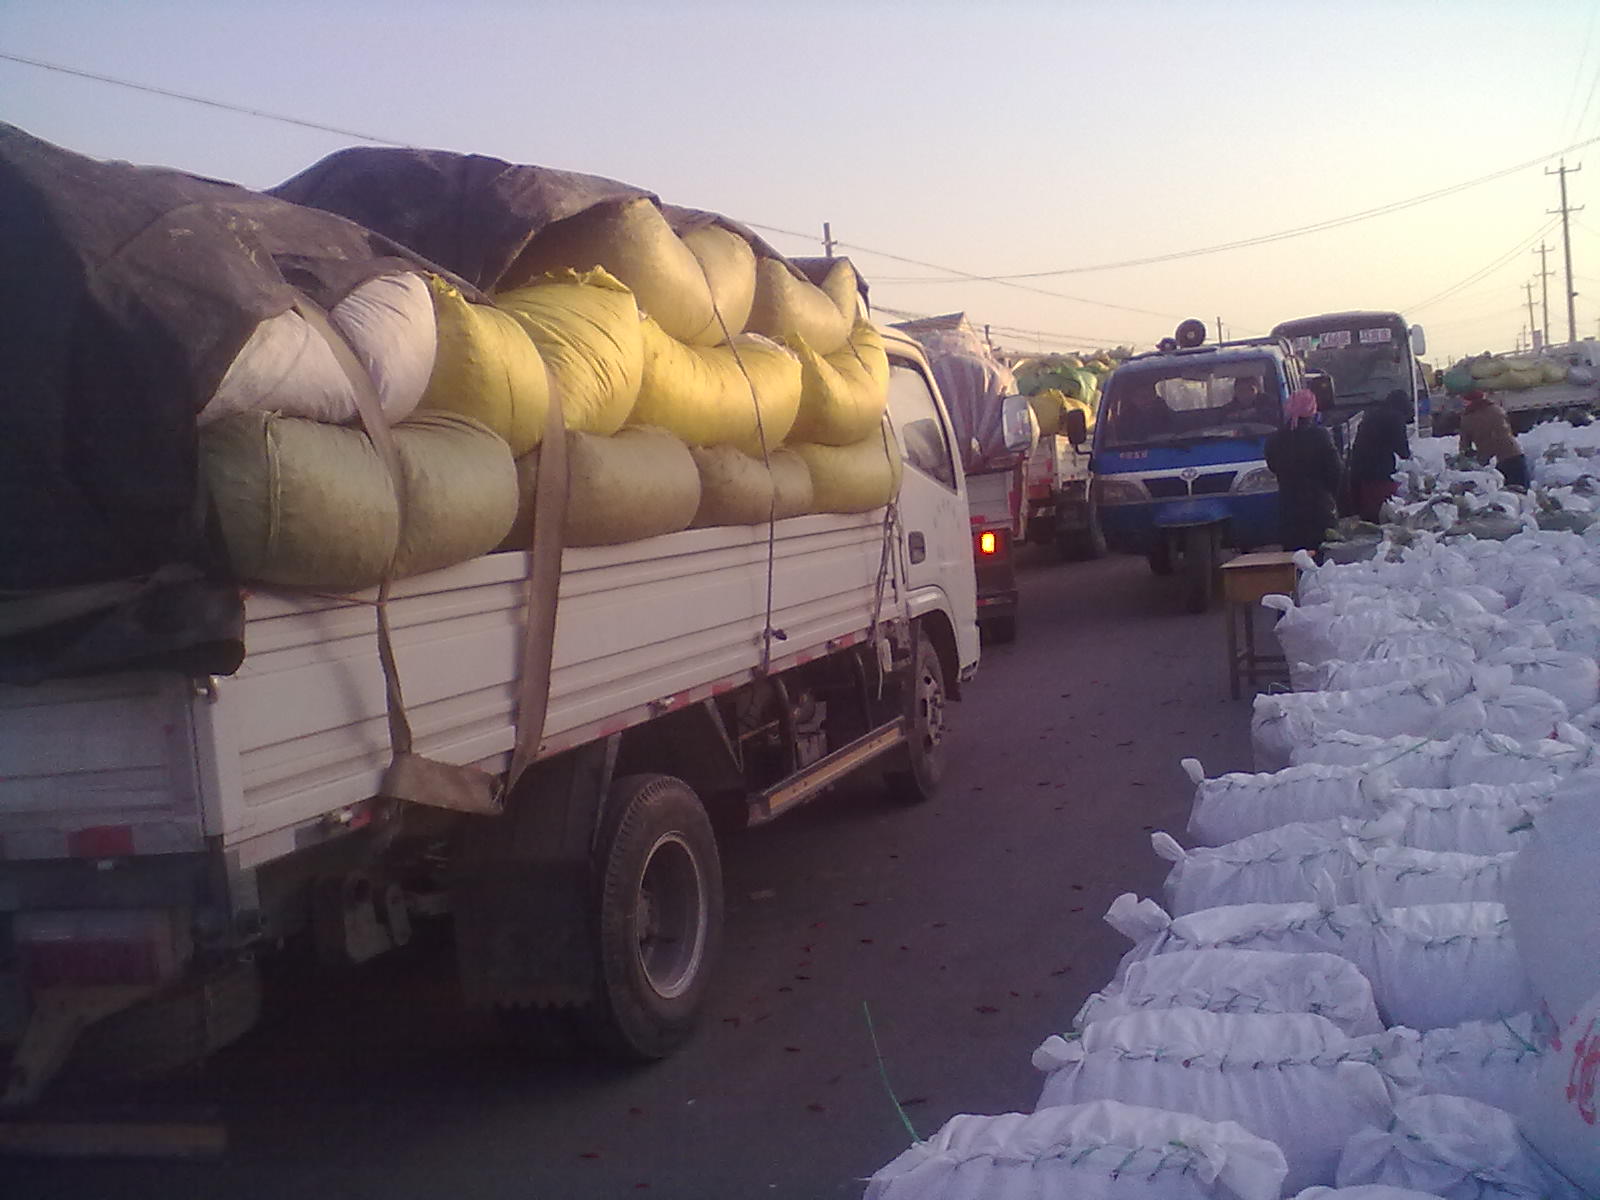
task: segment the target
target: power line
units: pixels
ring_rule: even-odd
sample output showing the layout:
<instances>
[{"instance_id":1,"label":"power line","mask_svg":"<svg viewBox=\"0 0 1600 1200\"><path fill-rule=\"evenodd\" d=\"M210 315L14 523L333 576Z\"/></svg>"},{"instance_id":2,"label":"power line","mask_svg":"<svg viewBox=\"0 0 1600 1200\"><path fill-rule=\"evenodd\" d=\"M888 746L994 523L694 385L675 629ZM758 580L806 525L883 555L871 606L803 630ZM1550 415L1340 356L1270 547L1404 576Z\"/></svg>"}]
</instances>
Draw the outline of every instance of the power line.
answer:
<instances>
[{"instance_id":1,"label":"power line","mask_svg":"<svg viewBox=\"0 0 1600 1200\"><path fill-rule=\"evenodd\" d=\"M1552 219L1545 222L1529 236L1521 240L1511 249L1465 279L1422 301L1411 305L1401 311L1414 314L1459 292L1484 278L1507 263L1527 247L1553 229L1557 221Z\"/></svg>"},{"instance_id":2,"label":"power line","mask_svg":"<svg viewBox=\"0 0 1600 1200\"><path fill-rule=\"evenodd\" d=\"M1578 122L1569 124L1569 119L1573 114L1573 106L1583 79L1584 69L1587 64L1594 33L1596 15L1600 10L1600 4L1592 4L1584 41L1559 128L1564 136L1571 136L1581 129L1581 113ZM1588 104L1592 99L1595 86L1591 83L1590 93L1583 111L1587 111ZM1600 65L1596 65L1595 79L1600 80Z\"/></svg>"},{"instance_id":3,"label":"power line","mask_svg":"<svg viewBox=\"0 0 1600 1200\"><path fill-rule=\"evenodd\" d=\"M1121 269L1156 264L1262 245L1324 231L1400 211L1452 195L1542 164L1551 158L1600 142L1599 135L1485 175L1427 193L1344 216L1276 232L1195 249L1114 262L1044 271L967 277L976 280L999 282L1040 278Z\"/></svg>"},{"instance_id":4,"label":"power line","mask_svg":"<svg viewBox=\"0 0 1600 1200\"><path fill-rule=\"evenodd\" d=\"M154 86L0 51L0 59L59 73L204 106L373 143L411 148L411 143L403 140L346 129L283 114L275 113Z\"/></svg>"},{"instance_id":5,"label":"power line","mask_svg":"<svg viewBox=\"0 0 1600 1200\"><path fill-rule=\"evenodd\" d=\"M1006 276L984 275L900 255L854 243L834 241L835 247L854 250L888 260L942 272L954 278L924 280L935 283L962 282L989 282L1028 292L1091 306L1172 320L1183 319L1179 314L1161 312L1074 296L1017 282ZM753 228L770 233L776 233L812 241L816 240L813 235L747 221ZM880 279L873 279L874 284L888 282Z\"/></svg>"}]
</instances>

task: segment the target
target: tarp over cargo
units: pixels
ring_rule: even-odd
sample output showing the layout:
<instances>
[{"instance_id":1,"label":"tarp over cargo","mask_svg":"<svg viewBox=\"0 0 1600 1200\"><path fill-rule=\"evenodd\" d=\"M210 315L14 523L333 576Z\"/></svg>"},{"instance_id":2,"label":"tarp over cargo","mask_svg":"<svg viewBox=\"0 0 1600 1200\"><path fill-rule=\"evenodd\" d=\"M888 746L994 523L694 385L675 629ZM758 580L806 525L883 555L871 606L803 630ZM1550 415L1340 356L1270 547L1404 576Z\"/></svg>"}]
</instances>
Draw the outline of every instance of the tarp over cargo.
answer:
<instances>
[{"instance_id":1,"label":"tarp over cargo","mask_svg":"<svg viewBox=\"0 0 1600 1200\"><path fill-rule=\"evenodd\" d=\"M178 171L87 159L0 123L0 273L8 282L0 330L0 627L0 680L17 681L114 668L158 658L201 672L231 672L241 658L242 610L199 494L196 417L259 322L289 310L299 290L326 309L371 277L400 270L438 270L410 250L337 216Z\"/></svg>"}]
</instances>

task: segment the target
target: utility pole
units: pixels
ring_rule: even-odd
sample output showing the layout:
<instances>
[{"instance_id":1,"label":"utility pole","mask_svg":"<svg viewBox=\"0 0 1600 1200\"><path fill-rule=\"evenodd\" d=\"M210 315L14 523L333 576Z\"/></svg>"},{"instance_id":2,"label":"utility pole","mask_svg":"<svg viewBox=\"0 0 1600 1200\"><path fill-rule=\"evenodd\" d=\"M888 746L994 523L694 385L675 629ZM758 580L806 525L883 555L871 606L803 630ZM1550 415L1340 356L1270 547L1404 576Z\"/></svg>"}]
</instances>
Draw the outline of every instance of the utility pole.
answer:
<instances>
[{"instance_id":1,"label":"utility pole","mask_svg":"<svg viewBox=\"0 0 1600 1200\"><path fill-rule=\"evenodd\" d=\"M1548 247L1541 239L1541 243L1535 252L1539 254L1541 261L1541 269L1537 276L1541 280L1542 300L1542 319L1541 326L1543 343L1548 345L1550 338L1549 330L1548 281L1552 274L1548 269L1547 262Z\"/></svg>"},{"instance_id":2,"label":"utility pole","mask_svg":"<svg viewBox=\"0 0 1600 1200\"><path fill-rule=\"evenodd\" d=\"M831 232L831 224L825 221L823 224L823 241L825 253L825 257L832 258L834 255L834 241Z\"/></svg>"},{"instance_id":3,"label":"utility pole","mask_svg":"<svg viewBox=\"0 0 1600 1200\"><path fill-rule=\"evenodd\" d=\"M1546 168L1545 175L1556 174L1559 178L1561 205L1559 210L1546 210L1553 215L1556 211L1561 214L1565 260L1569 341L1576 341L1575 298L1577 294L1573 287L1573 279L1569 216L1571 212L1582 211L1582 206L1573 210L1567 203L1566 175L1581 170L1581 163L1576 168L1566 169L1563 158L1557 171L1553 172Z\"/></svg>"},{"instance_id":4,"label":"utility pole","mask_svg":"<svg viewBox=\"0 0 1600 1200\"><path fill-rule=\"evenodd\" d=\"M1220 316L1216 316L1217 340L1220 344L1224 340L1222 320Z\"/></svg>"},{"instance_id":5,"label":"utility pole","mask_svg":"<svg viewBox=\"0 0 1600 1200\"><path fill-rule=\"evenodd\" d=\"M1533 293L1533 284L1531 280L1524 283L1528 311L1529 327L1532 332L1533 348L1537 352L1541 347L1541 337L1538 326L1534 319Z\"/></svg>"}]
</instances>

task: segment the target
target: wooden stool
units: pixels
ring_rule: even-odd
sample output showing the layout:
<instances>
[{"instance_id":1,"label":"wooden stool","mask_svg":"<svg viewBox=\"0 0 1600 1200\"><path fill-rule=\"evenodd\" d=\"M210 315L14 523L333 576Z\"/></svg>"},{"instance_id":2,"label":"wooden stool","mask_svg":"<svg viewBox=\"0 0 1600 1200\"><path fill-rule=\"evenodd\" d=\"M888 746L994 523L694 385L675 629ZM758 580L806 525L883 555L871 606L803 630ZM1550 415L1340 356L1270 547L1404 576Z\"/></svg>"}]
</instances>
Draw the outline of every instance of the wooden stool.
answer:
<instances>
[{"instance_id":1,"label":"wooden stool","mask_svg":"<svg viewBox=\"0 0 1600 1200\"><path fill-rule=\"evenodd\" d=\"M1253 684L1263 678L1288 679L1288 664L1283 654L1262 654L1257 652L1255 633L1255 610L1264 596L1275 594L1296 595L1297 571L1292 552L1263 552L1240 555L1222 564L1224 614L1227 624L1230 695L1235 701L1241 697L1241 680L1248 680Z\"/></svg>"}]
</instances>

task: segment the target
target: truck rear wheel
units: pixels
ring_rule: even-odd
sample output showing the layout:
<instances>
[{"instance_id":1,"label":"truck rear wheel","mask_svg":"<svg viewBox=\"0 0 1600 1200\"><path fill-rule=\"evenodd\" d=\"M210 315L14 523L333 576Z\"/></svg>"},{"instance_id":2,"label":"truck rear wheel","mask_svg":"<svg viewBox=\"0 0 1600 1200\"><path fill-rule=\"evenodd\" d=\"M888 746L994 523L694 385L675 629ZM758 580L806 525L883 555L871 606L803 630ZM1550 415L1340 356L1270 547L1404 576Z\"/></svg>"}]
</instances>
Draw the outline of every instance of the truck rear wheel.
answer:
<instances>
[{"instance_id":1,"label":"truck rear wheel","mask_svg":"<svg viewBox=\"0 0 1600 1200\"><path fill-rule=\"evenodd\" d=\"M616 779L609 796L610 814L601 843L597 932L602 991L580 1014L584 1039L609 1056L638 1061L664 1058L684 1044L694 1032L721 933L723 901L720 861L710 821L695 792L679 779L663 775L635 775Z\"/></svg>"},{"instance_id":2,"label":"truck rear wheel","mask_svg":"<svg viewBox=\"0 0 1600 1200\"><path fill-rule=\"evenodd\" d=\"M906 803L921 803L934 797L942 779L945 763L945 706L947 698L942 665L934 646L926 637L919 637L909 688L907 740L901 767L885 773L885 782L894 797Z\"/></svg>"}]
</instances>

